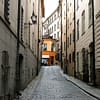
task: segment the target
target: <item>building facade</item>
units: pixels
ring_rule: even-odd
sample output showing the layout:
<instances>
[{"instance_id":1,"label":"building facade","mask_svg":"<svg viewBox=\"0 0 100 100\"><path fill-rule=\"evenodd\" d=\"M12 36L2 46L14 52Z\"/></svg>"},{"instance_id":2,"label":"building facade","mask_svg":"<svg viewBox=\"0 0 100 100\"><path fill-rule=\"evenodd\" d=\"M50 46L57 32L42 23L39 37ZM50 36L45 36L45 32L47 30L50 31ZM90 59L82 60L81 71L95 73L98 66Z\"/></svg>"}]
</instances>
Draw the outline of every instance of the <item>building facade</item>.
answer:
<instances>
[{"instance_id":1,"label":"building facade","mask_svg":"<svg viewBox=\"0 0 100 100\"><path fill-rule=\"evenodd\" d=\"M20 90L25 88L30 81L35 77L36 73L37 61L33 52L34 51L33 47L35 48L35 46L33 46L33 33L35 28L35 25L32 24L31 17L34 10L33 4L34 2L34 5L37 5L35 1L36 0L21 0L19 8L18 6L18 1L6 0L2 0L4 1L0 1L0 63L1 67L0 68L0 100L9 100L14 97L16 90L20 91ZM42 16L43 12L42 11L43 10L42 7L40 7L41 10L40 16ZM40 17L40 24L42 24L42 19L41 19L42 17ZM41 0L41 6L44 6L42 3L44 2ZM18 11L18 7L20 12L20 15L19 15ZM18 21L18 14L20 17L19 18L19 24ZM35 13L36 16L37 15L39 13ZM18 35L19 32L19 37ZM18 83L17 85L15 84ZM17 58L18 56L18 60Z\"/></svg>"},{"instance_id":2,"label":"building facade","mask_svg":"<svg viewBox=\"0 0 100 100\"><path fill-rule=\"evenodd\" d=\"M60 46L61 42L60 39L61 41L61 35L60 24L61 18L60 20L59 8L57 7L54 11L43 23L43 36L48 35L52 37L54 37L52 38L58 40L58 42L56 44L56 59L59 60L60 60L60 52L61 44Z\"/></svg>"},{"instance_id":3,"label":"building facade","mask_svg":"<svg viewBox=\"0 0 100 100\"><path fill-rule=\"evenodd\" d=\"M47 64L47 65L51 65L56 64L56 39L54 39L51 37L43 37L42 42L43 40L42 49L42 64L48 63ZM46 61L46 62L43 61L47 60Z\"/></svg>"},{"instance_id":4,"label":"building facade","mask_svg":"<svg viewBox=\"0 0 100 100\"><path fill-rule=\"evenodd\" d=\"M74 1L72 0L69 1L67 0L64 1L67 2L67 10L66 8L67 12L66 10L67 16L66 20L67 18L67 27L66 25L67 31L66 30L67 38L66 36L67 40L67 44L66 42L67 49L66 52L67 50L67 73L72 76L74 76L74 72L75 68L74 63L75 59L74 61L75 57L75 53L74 48L75 50L74 45L75 45L74 42L74 32L75 34L74 29Z\"/></svg>"},{"instance_id":5,"label":"building facade","mask_svg":"<svg viewBox=\"0 0 100 100\"><path fill-rule=\"evenodd\" d=\"M67 70L67 73L70 75L75 76L83 81L89 83L87 82L94 84L94 80L98 86L100 83L100 77L99 60L99 23L100 2L97 0L98 1L94 1L94 19L93 17L93 13L92 0L85 1L81 0L75 0L75 2L72 1L74 0L67 1L69 0L61 0L62 4L62 8L61 12L62 16L62 33L62 56L63 68L65 72ZM93 25L93 18L94 20L94 28ZM93 27L94 29L94 37L93 34ZM68 58L65 60L66 56ZM94 58L95 56L95 61L93 60ZM67 63L66 65L65 63L66 61ZM96 63L95 64L95 65L92 64ZM94 50L95 47L95 52ZM67 18L67 22L66 20ZM75 24L75 28L74 26ZM93 40L94 38L94 42ZM66 68L67 66L67 69Z\"/></svg>"},{"instance_id":6,"label":"building facade","mask_svg":"<svg viewBox=\"0 0 100 100\"><path fill-rule=\"evenodd\" d=\"M99 40L100 36L100 1L98 0L96 0L95 3L95 9L94 7L95 11L94 14L95 12L95 62L96 76L96 84L99 85L100 85L100 38Z\"/></svg>"},{"instance_id":7,"label":"building facade","mask_svg":"<svg viewBox=\"0 0 100 100\"><path fill-rule=\"evenodd\" d=\"M61 26L62 30L61 28L62 31L61 34L62 32L61 36L62 34L61 38L62 36L62 64L63 70L67 70L65 69L66 63L66 0L62 0L61 3L62 1L62 8L60 9L62 9L60 14L62 17L61 16L62 24L61 22L62 28Z\"/></svg>"},{"instance_id":8,"label":"building facade","mask_svg":"<svg viewBox=\"0 0 100 100\"><path fill-rule=\"evenodd\" d=\"M89 78L91 77L91 72L92 74L90 66L93 67L92 58L94 56L89 53L90 52L91 44L93 41L92 28L92 24L91 26L92 22L92 14L90 10L93 10L89 8L91 7L91 5L89 0L87 1L79 1L77 0L76 5L76 58L77 62L76 63L76 70L77 76L80 80L81 79L86 82L89 82ZM87 15L89 16L86 16Z\"/></svg>"}]
</instances>

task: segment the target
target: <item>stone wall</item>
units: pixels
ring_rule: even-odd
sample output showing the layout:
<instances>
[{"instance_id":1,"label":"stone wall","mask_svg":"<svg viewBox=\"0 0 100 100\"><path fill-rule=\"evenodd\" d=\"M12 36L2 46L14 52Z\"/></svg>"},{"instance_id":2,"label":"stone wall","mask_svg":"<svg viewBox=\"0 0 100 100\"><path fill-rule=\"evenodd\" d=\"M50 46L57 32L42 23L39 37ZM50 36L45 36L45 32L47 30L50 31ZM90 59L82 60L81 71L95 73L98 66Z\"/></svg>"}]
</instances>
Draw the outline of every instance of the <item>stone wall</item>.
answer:
<instances>
[{"instance_id":1,"label":"stone wall","mask_svg":"<svg viewBox=\"0 0 100 100\"><path fill-rule=\"evenodd\" d=\"M5 23L2 19L1 17L0 20L0 100L3 100L5 94L6 95L11 94L9 95L14 96L15 85L16 75L16 53L17 47L16 49L17 45L16 47L17 42L17 38L11 30ZM21 77L20 77L21 79L20 86L21 84L20 88L23 89L25 88L32 79L34 79L34 78L36 74L36 60L35 56L34 56L32 51L22 43L20 41L20 47L19 54L22 55L22 61L20 71ZM7 51L8 53L9 62L5 70L3 66L2 65L2 55L3 51ZM6 69L7 71L6 80L4 80L4 75ZM4 84L5 83L7 84Z\"/></svg>"},{"instance_id":2,"label":"stone wall","mask_svg":"<svg viewBox=\"0 0 100 100\"><path fill-rule=\"evenodd\" d=\"M100 10L96 15L96 21L95 34L95 56L96 70L96 81L99 86L100 84Z\"/></svg>"}]
</instances>

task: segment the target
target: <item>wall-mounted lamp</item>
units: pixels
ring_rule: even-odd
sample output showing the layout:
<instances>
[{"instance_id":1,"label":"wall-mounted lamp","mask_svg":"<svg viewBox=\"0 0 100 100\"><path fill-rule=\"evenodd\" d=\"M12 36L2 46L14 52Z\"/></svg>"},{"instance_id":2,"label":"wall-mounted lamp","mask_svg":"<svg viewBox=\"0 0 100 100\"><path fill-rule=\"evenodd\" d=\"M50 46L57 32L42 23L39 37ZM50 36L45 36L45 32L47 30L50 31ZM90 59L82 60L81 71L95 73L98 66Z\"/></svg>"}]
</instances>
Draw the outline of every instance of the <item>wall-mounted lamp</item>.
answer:
<instances>
[{"instance_id":1,"label":"wall-mounted lamp","mask_svg":"<svg viewBox=\"0 0 100 100\"><path fill-rule=\"evenodd\" d=\"M33 24L36 24L37 22L37 17L34 13L34 10L31 17L31 19Z\"/></svg>"}]
</instances>

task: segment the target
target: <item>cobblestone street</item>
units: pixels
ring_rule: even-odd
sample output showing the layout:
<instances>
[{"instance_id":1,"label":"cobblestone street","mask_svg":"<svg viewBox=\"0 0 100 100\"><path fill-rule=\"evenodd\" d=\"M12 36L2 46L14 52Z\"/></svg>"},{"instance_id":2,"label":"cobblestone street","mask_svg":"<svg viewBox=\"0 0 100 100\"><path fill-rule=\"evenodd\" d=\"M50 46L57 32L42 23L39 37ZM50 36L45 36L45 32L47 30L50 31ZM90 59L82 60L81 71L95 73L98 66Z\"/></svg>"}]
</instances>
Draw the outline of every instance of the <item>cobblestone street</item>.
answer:
<instances>
[{"instance_id":1,"label":"cobblestone street","mask_svg":"<svg viewBox=\"0 0 100 100\"><path fill-rule=\"evenodd\" d=\"M70 82L68 81L63 77L62 76L60 73L60 68L56 66L47 66L49 67L44 66L43 68L42 66L41 73L40 77L37 78L35 82L37 83L31 82L31 84L27 87L29 88L26 88L22 93L22 97L21 95L20 100L97 100L95 99L84 92ZM35 87L32 86L34 85Z\"/></svg>"}]
</instances>

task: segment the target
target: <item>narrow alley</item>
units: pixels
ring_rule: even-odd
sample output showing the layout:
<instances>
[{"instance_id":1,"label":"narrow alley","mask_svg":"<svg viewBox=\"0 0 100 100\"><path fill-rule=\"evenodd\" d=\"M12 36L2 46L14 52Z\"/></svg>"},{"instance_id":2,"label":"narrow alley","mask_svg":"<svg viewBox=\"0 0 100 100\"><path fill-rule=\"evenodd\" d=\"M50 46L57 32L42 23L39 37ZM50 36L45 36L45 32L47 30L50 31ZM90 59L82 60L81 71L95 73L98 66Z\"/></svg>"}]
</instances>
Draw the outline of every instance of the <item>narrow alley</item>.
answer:
<instances>
[{"instance_id":1,"label":"narrow alley","mask_svg":"<svg viewBox=\"0 0 100 100\"><path fill-rule=\"evenodd\" d=\"M59 67L60 66L43 66L41 70L40 74L36 79L32 81L26 89L22 92L22 97L21 95L20 100L97 100L95 99L84 92L69 81L66 79L61 75L61 71Z\"/></svg>"}]
</instances>

